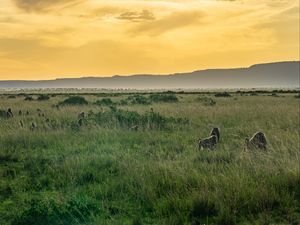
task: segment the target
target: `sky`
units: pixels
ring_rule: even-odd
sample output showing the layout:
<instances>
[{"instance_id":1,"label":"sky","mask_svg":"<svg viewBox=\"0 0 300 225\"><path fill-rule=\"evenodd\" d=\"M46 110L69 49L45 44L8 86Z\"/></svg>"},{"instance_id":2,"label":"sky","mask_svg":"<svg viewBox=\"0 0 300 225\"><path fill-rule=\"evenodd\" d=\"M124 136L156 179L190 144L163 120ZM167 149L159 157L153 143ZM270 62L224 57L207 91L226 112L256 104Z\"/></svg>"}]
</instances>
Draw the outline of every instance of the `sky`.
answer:
<instances>
[{"instance_id":1,"label":"sky","mask_svg":"<svg viewBox=\"0 0 300 225\"><path fill-rule=\"evenodd\" d=\"M138 74L165 74L191 71L210 68L246 67L257 63L299 60L299 0L108 0L0 0L0 80L40 80L71 77L104 76Z\"/></svg>"}]
</instances>

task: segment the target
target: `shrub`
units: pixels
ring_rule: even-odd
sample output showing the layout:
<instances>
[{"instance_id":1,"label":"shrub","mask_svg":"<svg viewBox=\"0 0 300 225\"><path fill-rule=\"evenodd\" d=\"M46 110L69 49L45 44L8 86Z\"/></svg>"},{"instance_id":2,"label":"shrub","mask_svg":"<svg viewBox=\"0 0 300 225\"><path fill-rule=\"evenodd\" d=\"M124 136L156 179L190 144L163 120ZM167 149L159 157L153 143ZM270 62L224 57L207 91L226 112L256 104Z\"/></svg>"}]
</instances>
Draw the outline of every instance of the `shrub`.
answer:
<instances>
[{"instance_id":1,"label":"shrub","mask_svg":"<svg viewBox=\"0 0 300 225\"><path fill-rule=\"evenodd\" d=\"M135 125L138 125L145 128L154 129L163 129L167 127L167 123L187 123L187 120L182 118L165 117L156 112L151 111L141 114L135 111L129 111L118 109L114 106L112 106L110 111L101 112L92 114L88 119L94 120L98 124L102 126L109 127L122 127L129 128Z\"/></svg>"},{"instance_id":2,"label":"shrub","mask_svg":"<svg viewBox=\"0 0 300 225\"><path fill-rule=\"evenodd\" d=\"M36 99L39 101L43 101L48 100L51 98L47 95L41 94L43 95L38 95L40 96Z\"/></svg>"},{"instance_id":3,"label":"shrub","mask_svg":"<svg viewBox=\"0 0 300 225\"><path fill-rule=\"evenodd\" d=\"M250 92L250 96L258 96L258 93L253 91L254 92Z\"/></svg>"},{"instance_id":4,"label":"shrub","mask_svg":"<svg viewBox=\"0 0 300 225\"><path fill-rule=\"evenodd\" d=\"M277 93L273 93L269 96L275 97L279 97L279 95Z\"/></svg>"},{"instance_id":5,"label":"shrub","mask_svg":"<svg viewBox=\"0 0 300 225\"><path fill-rule=\"evenodd\" d=\"M137 112L134 111L116 110L111 109L111 111L103 112L104 113L101 112L95 115L95 120L98 124L106 126L110 126L111 125L115 126L128 127L128 128L135 125L139 125L148 126L152 128L156 127L161 128L165 126L165 119L157 113L153 113L153 112L142 115Z\"/></svg>"},{"instance_id":6,"label":"shrub","mask_svg":"<svg viewBox=\"0 0 300 225\"><path fill-rule=\"evenodd\" d=\"M138 104L147 105L151 104L151 101L147 98L141 95L133 95L135 96L130 96L127 98L127 102L129 102L131 104Z\"/></svg>"},{"instance_id":7,"label":"shrub","mask_svg":"<svg viewBox=\"0 0 300 225\"><path fill-rule=\"evenodd\" d=\"M23 99L26 101L30 101L34 100L31 96L27 96Z\"/></svg>"},{"instance_id":8,"label":"shrub","mask_svg":"<svg viewBox=\"0 0 300 225\"><path fill-rule=\"evenodd\" d=\"M216 100L215 102L212 98L204 97L200 97L196 99L198 100L197 101L201 102L203 104L201 105L208 106L212 106L216 105Z\"/></svg>"},{"instance_id":9,"label":"shrub","mask_svg":"<svg viewBox=\"0 0 300 225\"><path fill-rule=\"evenodd\" d=\"M65 101L59 103L59 105L87 105L88 103L84 97L78 96L72 96L68 98L64 100Z\"/></svg>"},{"instance_id":10,"label":"shrub","mask_svg":"<svg viewBox=\"0 0 300 225\"><path fill-rule=\"evenodd\" d=\"M11 99L13 99L17 97L14 95L10 95L6 98Z\"/></svg>"},{"instance_id":11,"label":"shrub","mask_svg":"<svg viewBox=\"0 0 300 225\"><path fill-rule=\"evenodd\" d=\"M174 94L151 94L153 95L149 95L151 96L149 97L151 101L156 102L178 102L178 99L176 95Z\"/></svg>"},{"instance_id":12,"label":"shrub","mask_svg":"<svg viewBox=\"0 0 300 225\"><path fill-rule=\"evenodd\" d=\"M106 106L110 106L116 104L109 98L104 98L100 100L98 100L94 103L97 105L99 105L104 106L102 105Z\"/></svg>"},{"instance_id":13,"label":"shrub","mask_svg":"<svg viewBox=\"0 0 300 225\"><path fill-rule=\"evenodd\" d=\"M122 99L119 103L119 105L128 105L129 104L127 100L126 99Z\"/></svg>"},{"instance_id":14,"label":"shrub","mask_svg":"<svg viewBox=\"0 0 300 225\"><path fill-rule=\"evenodd\" d=\"M233 97L227 92L219 92L221 93L217 93L216 92L215 97Z\"/></svg>"}]
</instances>

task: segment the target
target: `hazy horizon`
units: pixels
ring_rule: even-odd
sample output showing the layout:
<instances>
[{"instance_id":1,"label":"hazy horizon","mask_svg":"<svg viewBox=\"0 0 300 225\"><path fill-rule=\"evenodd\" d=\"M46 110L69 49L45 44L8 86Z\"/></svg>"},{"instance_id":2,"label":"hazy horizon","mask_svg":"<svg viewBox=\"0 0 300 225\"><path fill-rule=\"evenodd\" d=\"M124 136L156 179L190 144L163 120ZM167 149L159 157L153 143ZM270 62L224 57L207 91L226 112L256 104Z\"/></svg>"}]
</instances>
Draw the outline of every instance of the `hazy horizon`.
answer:
<instances>
[{"instance_id":1,"label":"hazy horizon","mask_svg":"<svg viewBox=\"0 0 300 225\"><path fill-rule=\"evenodd\" d=\"M66 78L51 80L38 80L34 81L24 80L0 81L0 89L15 88L24 88L28 89L35 88L37 89L42 88L102 88L117 89L121 88L138 89L176 89L181 88L185 89L210 88L269 88L273 87L278 88L299 88L299 61L291 61L289 62L278 62L263 64L256 64L246 68L215 69L201 70L185 73L178 73L167 75L159 75L143 74L128 76L99 77L93 76L78 78Z\"/></svg>"},{"instance_id":2,"label":"hazy horizon","mask_svg":"<svg viewBox=\"0 0 300 225\"><path fill-rule=\"evenodd\" d=\"M60 76L54 77L50 79L14 79L16 80L8 79L0 79L0 81L50 81L68 79L92 78L111 78L120 76L121 77L129 77L142 75L157 76L167 76L181 74L186 74L200 71L198 72L213 70L229 70L234 69L232 70L239 69L246 69L256 65L276 64L277 63L296 62L300 63L300 60L283 60L281 61L267 62L263 62L249 65L245 66L235 67L215 67L200 69L195 70L191 71L175 71L171 73L161 73L153 74L145 72L144 73L130 74L115 74L111 75L99 74L94 74L79 76L75 76L75 74L72 78L72 75L64 77Z\"/></svg>"}]
</instances>

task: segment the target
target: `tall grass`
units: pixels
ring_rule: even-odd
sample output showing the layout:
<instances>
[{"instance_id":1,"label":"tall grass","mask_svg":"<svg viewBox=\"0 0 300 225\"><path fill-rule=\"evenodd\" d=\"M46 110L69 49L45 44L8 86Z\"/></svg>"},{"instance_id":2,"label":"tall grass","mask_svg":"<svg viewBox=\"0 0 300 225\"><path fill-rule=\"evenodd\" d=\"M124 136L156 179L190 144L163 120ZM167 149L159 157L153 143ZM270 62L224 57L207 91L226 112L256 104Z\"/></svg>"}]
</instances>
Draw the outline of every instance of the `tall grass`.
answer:
<instances>
[{"instance_id":1,"label":"tall grass","mask_svg":"<svg viewBox=\"0 0 300 225\"><path fill-rule=\"evenodd\" d=\"M45 101L24 101L24 97L8 98L0 95L0 111L12 107L15 117L8 119L0 117L0 224L11 225L102 224L191 224L300 224L300 199L299 100L292 94L279 99L268 96L232 96L235 98L216 98L212 95L206 95L216 105L208 105L198 100L199 94L177 95L178 102L118 106L114 113L110 107L91 104L62 106L58 108L53 106L65 100L65 96L54 96ZM259 130L265 132L269 143L267 152L243 150L244 139ZM213 126L221 127L221 141L214 151L197 151L197 140L207 136ZM79 112L94 112L87 118L88 122L83 126L75 130L72 125L77 123ZM188 122L181 123L176 120L167 120L168 129L156 129L161 120L167 118L188 118ZM154 129L129 130L130 126L139 123L143 125L144 121L155 124ZM98 96L84 96L89 103L97 101ZM129 96L111 96L113 101L117 102ZM34 121L39 127L31 132L29 126ZM29 115L17 115L18 110L29 111ZM44 117L38 116L38 107L44 113ZM151 118L151 111L160 117ZM20 127L19 120L24 122L24 128Z\"/></svg>"}]
</instances>

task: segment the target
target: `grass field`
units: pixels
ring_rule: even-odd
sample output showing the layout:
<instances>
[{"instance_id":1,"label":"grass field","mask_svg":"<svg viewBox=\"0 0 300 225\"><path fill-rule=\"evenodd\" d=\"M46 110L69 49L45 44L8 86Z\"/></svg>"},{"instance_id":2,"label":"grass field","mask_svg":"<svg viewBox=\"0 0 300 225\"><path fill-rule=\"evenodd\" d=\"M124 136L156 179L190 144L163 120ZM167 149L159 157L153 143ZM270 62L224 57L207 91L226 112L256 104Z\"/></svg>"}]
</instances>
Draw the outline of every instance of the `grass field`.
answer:
<instances>
[{"instance_id":1,"label":"grass field","mask_svg":"<svg viewBox=\"0 0 300 225\"><path fill-rule=\"evenodd\" d=\"M105 95L89 94L81 95L88 102L81 105L63 104L64 100L69 98L68 94L48 95L51 99L31 95L33 100L24 101L25 95L0 95L0 110L11 108L14 114L13 118L0 117L0 225L60 225L70 224L103 225L138 225L142 224L177 225L218 224L222 225L245 224L291 224L295 225L300 224L300 181L299 98L295 98L295 94L244 96L234 92L231 97L216 97L212 94L190 93L164 94L168 97L145 94L134 95L110 93ZM256 131L264 131L268 140L268 152L258 150L244 151L244 139L253 135ZM197 147L197 139L207 137L211 129L216 126L221 128L221 141L213 151L206 150L200 151ZM77 115L85 111L85 118L79 123ZM37 126L30 130L33 121ZM130 129L138 124L138 130Z\"/></svg>"}]
</instances>

